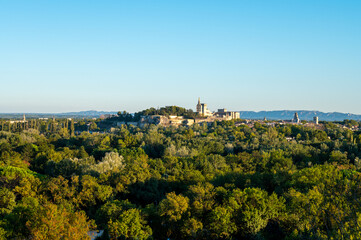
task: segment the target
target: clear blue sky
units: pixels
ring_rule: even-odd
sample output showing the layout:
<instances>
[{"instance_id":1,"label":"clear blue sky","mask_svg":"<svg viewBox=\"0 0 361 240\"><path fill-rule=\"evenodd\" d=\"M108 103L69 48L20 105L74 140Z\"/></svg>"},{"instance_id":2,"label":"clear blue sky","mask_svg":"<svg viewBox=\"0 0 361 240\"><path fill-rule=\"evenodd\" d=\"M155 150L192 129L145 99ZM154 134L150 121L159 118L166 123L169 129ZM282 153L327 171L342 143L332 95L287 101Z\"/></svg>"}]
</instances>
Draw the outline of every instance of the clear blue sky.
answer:
<instances>
[{"instance_id":1,"label":"clear blue sky","mask_svg":"<svg viewBox=\"0 0 361 240\"><path fill-rule=\"evenodd\" d=\"M125 110L132 112L155 106L176 105L194 109L199 96L213 110L223 107L233 110L313 110L361 113L361 1L307 0L229 0L225 1L201 0L164 1L150 0L139 1L133 0L64 0L60 1L38 0L0 0L0 112L59 112L85 110Z\"/></svg>"}]
</instances>

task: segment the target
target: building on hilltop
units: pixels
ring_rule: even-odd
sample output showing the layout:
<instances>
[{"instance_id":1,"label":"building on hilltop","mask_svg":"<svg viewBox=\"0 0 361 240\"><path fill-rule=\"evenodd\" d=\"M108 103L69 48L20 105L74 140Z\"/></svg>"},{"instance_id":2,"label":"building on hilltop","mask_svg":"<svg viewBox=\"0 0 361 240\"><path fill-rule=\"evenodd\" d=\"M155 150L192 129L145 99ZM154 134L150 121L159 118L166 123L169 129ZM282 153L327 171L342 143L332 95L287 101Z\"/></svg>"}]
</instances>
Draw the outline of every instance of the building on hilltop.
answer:
<instances>
[{"instance_id":1,"label":"building on hilltop","mask_svg":"<svg viewBox=\"0 0 361 240\"><path fill-rule=\"evenodd\" d=\"M198 124L203 123L211 124L215 121L220 121L238 119L241 117L239 112L226 111L228 110L224 108L222 109L218 109L218 112L213 113L207 108L207 104L201 103L199 97L196 107L197 112L200 117L188 118L184 116L168 115L146 115L140 116L140 120L138 122L134 122L120 121L115 123L114 126L120 127L124 125L131 125L141 127L143 127L151 124L163 126L190 126L196 123Z\"/></svg>"},{"instance_id":2,"label":"building on hilltop","mask_svg":"<svg viewBox=\"0 0 361 240\"><path fill-rule=\"evenodd\" d=\"M21 120L12 120L11 119L10 124L19 123L27 123L26 117L24 113L23 115L23 119Z\"/></svg>"},{"instance_id":3,"label":"building on hilltop","mask_svg":"<svg viewBox=\"0 0 361 240\"><path fill-rule=\"evenodd\" d=\"M141 116L140 120L137 122L127 122L123 121L119 122L116 123L116 126L120 127L123 125L131 125L136 126L143 127L150 124L165 126L189 126L194 124L196 120L192 119L186 119L182 116L177 116L171 115L167 116L161 115L148 115L144 116Z\"/></svg>"},{"instance_id":4,"label":"building on hilltop","mask_svg":"<svg viewBox=\"0 0 361 240\"><path fill-rule=\"evenodd\" d=\"M216 117L228 120L235 119L239 119L240 117L240 113L238 112L226 111L228 110L224 108L222 109L218 109L218 113L217 111L215 114Z\"/></svg>"},{"instance_id":5,"label":"building on hilltop","mask_svg":"<svg viewBox=\"0 0 361 240\"><path fill-rule=\"evenodd\" d=\"M201 116L205 117L212 116L213 116L213 113L207 108L207 104L203 103L200 102L200 97L198 100L198 104L196 106L197 113Z\"/></svg>"},{"instance_id":6,"label":"building on hilltop","mask_svg":"<svg viewBox=\"0 0 361 240\"><path fill-rule=\"evenodd\" d=\"M196 111L197 113L201 113L202 111L202 106L200 102L200 98L198 98L198 104L196 106Z\"/></svg>"},{"instance_id":7,"label":"building on hilltop","mask_svg":"<svg viewBox=\"0 0 361 240\"><path fill-rule=\"evenodd\" d=\"M203 117L212 118L214 118L214 120L226 120L239 119L240 117L240 113L238 112L226 111L228 110L224 108L222 109L218 109L218 111L214 113L213 113L207 108L207 104L203 103L200 102L200 98L198 98L198 104L196 105L196 109L198 114Z\"/></svg>"},{"instance_id":8,"label":"building on hilltop","mask_svg":"<svg viewBox=\"0 0 361 240\"><path fill-rule=\"evenodd\" d=\"M119 116L116 114L103 114L98 118L103 119L107 119Z\"/></svg>"}]
</instances>

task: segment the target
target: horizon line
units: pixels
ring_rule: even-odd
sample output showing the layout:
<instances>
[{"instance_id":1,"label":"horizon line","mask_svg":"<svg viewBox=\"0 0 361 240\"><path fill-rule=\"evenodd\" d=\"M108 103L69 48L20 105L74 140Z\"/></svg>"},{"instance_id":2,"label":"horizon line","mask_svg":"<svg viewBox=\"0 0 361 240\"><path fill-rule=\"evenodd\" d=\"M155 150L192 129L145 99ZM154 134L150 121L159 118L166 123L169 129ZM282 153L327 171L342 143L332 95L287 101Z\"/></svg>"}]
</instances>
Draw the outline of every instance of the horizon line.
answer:
<instances>
[{"instance_id":1,"label":"horizon line","mask_svg":"<svg viewBox=\"0 0 361 240\"><path fill-rule=\"evenodd\" d=\"M0 114L8 114L12 115L21 114L66 114L73 113L92 112L98 112L113 113L122 112L125 110L118 110L114 111L110 110L81 110L77 111L73 111L53 112L0 112ZM253 110L237 110L234 112L253 112L257 113L264 112L269 112L284 111L299 112L306 111L311 112L330 113L353 114L351 115L361 115L356 113L347 112L329 111L331 112L326 111L316 110L308 110L302 109L297 110L291 109L283 109L279 110L261 110L257 111ZM135 112L128 112L131 113L137 113Z\"/></svg>"}]
</instances>

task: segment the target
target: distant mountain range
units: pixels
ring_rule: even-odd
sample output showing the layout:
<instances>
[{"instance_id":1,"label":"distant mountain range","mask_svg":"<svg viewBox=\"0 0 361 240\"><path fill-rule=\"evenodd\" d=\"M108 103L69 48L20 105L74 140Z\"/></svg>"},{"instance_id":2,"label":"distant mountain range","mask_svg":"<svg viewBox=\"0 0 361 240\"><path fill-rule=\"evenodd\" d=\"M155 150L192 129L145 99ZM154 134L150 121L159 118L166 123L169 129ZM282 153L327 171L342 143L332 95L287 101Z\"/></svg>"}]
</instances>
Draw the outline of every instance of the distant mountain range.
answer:
<instances>
[{"instance_id":1,"label":"distant mountain range","mask_svg":"<svg viewBox=\"0 0 361 240\"><path fill-rule=\"evenodd\" d=\"M314 116L318 116L320 121L342 121L346 119L351 119L361 121L361 115L354 114L348 113L344 113L334 112L326 113L318 111L296 110L281 110L277 111L261 111L257 112L253 111L239 111L241 119L263 119L265 118L269 120L289 120L293 119L294 113L297 112L301 120L312 120ZM114 111L99 111L91 110L89 111L72 112L60 113L25 113L27 118L53 118L51 117L60 118L98 118L102 115L111 114L118 114ZM20 119L23 117L23 113L0 113L0 118L11 119Z\"/></svg>"},{"instance_id":2,"label":"distant mountain range","mask_svg":"<svg viewBox=\"0 0 361 240\"><path fill-rule=\"evenodd\" d=\"M100 111L91 110L87 111L74 112L58 113L25 113L27 119L28 118L53 118L51 117L60 118L98 118L102 115L111 114L117 114L117 112L109 111ZM24 113L0 113L0 118L11 119L18 119L22 118Z\"/></svg>"},{"instance_id":3,"label":"distant mountain range","mask_svg":"<svg viewBox=\"0 0 361 240\"><path fill-rule=\"evenodd\" d=\"M301 120L313 120L313 117L317 116L319 119L319 121L342 121L346 119L358 120L359 122L361 119L361 115L359 115L348 113L331 112L327 113L322 112L318 111L296 110L280 110L278 111L261 111L257 112L253 111L240 111L240 115L241 119L263 119L265 118L269 120L289 120L293 119L295 111L297 112Z\"/></svg>"}]
</instances>

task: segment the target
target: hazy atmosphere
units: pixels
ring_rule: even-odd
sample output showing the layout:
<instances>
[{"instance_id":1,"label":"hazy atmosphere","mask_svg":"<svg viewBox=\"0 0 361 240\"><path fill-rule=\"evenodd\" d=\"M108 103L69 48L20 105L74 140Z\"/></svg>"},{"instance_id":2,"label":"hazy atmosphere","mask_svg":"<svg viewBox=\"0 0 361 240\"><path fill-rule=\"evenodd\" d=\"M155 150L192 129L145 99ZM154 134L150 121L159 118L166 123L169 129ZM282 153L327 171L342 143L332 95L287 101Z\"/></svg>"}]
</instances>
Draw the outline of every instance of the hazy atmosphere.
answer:
<instances>
[{"instance_id":1,"label":"hazy atmosphere","mask_svg":"<svg viewBox=\"0 0 361 240\"><path fill-rule=\"evenodd\" d=\"M152 107L175 105L194 109L199 96L213 111L222 106L235 111L248 110L265 110L296 109L360 113L361 61L361 5L360 1L195 1L8 1L1 0L0 5L0 81L1 85L0 112L57 112L91 110L125 110L132 112Z\"/></svg>"}]
</instances>

